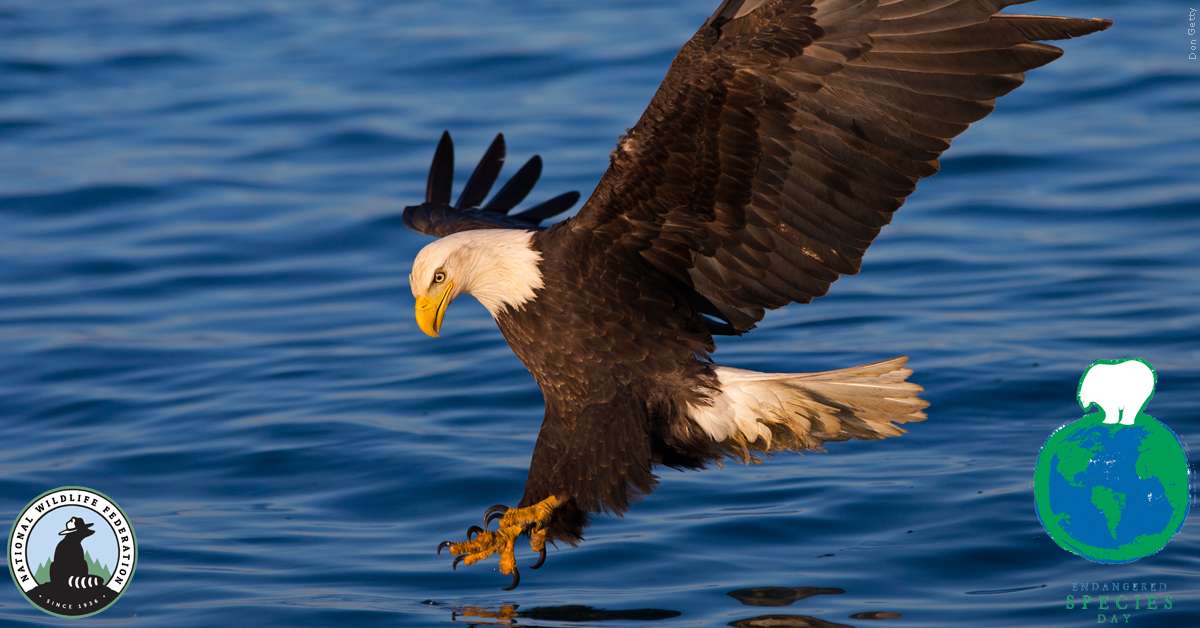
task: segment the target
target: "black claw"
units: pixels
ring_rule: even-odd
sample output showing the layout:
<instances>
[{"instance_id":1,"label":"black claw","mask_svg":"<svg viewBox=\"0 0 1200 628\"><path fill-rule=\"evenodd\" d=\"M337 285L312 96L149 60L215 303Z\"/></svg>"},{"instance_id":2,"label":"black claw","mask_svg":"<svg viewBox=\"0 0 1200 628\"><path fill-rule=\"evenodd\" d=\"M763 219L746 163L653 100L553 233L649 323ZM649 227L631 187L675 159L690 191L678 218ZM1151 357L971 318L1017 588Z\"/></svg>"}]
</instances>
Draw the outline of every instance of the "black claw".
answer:
<instances>
[{"instance_id":1,"label":"black claw","mask_svg":"<svg viewBox=\"0 0 1200 628\"><path fill-rule=\"evenodd\" d=\"M520 574L518 569L514 565L513 575L513 579L510 585L502 589L508 591L514 590L518 586L520 582Z\"/></svg>"},{"instance_id":2,"label":"black claw","mask_svg":"<svg viewBox=\"0 0 1200 628\"><path fill-rule=\"evenodd\" d=\"M485 528L494 520L503 516L509 508L500 504L492 506L485 510L484 517L484 524Z\"/></svg>"},{"instance_id":3,"label":"black claw","mask_svg":"<svg viewBox=\"0 0 1200 628\"><path fill-rule=\"evenodd\" d=\"M547 555L547 550L543 547L539 552L539 557L537 561L530 568L536 570L544 565Z\"/></svg>"},{"instance_id":4,"label":"black claw","mask_svg":"<svg viewBox=\"0 0 1200 628\"><path fill-rule=\"evenodd\" d=\"M437 555L440 556L442 550L450 547L452 543L447 540L440 543L437 548Z\"/></svg>"},{"instance_id":5,"label":"black claw","mask_svg":"<svg viewBox=\"0 0 1200 628\"><path fill-rule=\"evenodd\" d=\"M478 526L473 525L467 529L467 536L468 540L473 540L475 536L485 531L484 529Z\"/></svg>"},{"instance_id":6,"label":"black claw","mask_svg":"<svg viewBox=\"0 0 1200 628\"><path fill-rule=\"evenodd\" d=\"M466 554L462 555L456 556L452 564L452 570L456 570L459 563L464 560Z\"/></svg>"}]
</instances>

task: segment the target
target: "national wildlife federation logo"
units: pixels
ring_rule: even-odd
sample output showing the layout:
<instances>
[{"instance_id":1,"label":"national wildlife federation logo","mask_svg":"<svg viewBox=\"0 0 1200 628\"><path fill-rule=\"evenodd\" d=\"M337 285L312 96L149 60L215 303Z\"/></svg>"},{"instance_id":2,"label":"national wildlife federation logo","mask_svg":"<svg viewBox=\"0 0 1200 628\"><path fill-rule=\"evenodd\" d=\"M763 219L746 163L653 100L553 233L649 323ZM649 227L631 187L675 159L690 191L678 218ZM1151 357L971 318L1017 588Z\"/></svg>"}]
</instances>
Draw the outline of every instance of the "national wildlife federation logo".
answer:
<instances>
[{"instance_id":1,"label":"national wildlife federation logo","mask_svg":"<svg viewBox=\"0 0 1200 628\"><path fill-rule=\"evenodd\" d=\"M1182 527L1190 509L1191 493L1188 457L1183 444L1169 427L1144 411L1156 385L1156 373L1145 360L1101 360L1091 365L1084 373L1078 389L1078 403L1086 411L1094 405L1099 409L1056 430L1047 440L1038 457L1035 470L1034 487L1037 514L1047 533L1061 548L1098 563L1129 563L1159 552Z\"/></svg>"},{"instance_id":2,"label":"national wildlife federation logo","mask_svg":"<svg viewBox=\"0 0 1200 628\"><path fill-rule=\"evenodd\" d=\"M8 562L15 583L32 604L54 615L78 617L98 613L113 603L127 587L133 575L137 557L136 541L131 521L109 497L91 489L80 487L62 487L42 494L26 506L19 514L10 533L8 545Z\"/></svg>"}]
</instances>

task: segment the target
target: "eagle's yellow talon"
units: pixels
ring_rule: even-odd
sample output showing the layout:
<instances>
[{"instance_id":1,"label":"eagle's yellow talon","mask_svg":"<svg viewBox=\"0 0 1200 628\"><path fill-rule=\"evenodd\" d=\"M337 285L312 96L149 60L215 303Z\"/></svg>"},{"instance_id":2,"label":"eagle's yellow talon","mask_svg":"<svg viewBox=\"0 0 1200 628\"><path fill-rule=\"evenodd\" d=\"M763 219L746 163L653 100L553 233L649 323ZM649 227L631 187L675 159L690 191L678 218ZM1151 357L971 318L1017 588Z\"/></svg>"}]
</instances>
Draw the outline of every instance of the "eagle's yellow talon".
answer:
<instances>
[{"instance_id":1,"label":"eagle's yellow talon","mask_svg":"<svg viewBox=\"0 0 1200 628\"><path fill-rule=\"evenodd\" d=\"M536 552L540 551L545 548L547 532L544 528L540 528L531 532L530 537L530 541L531 549Z\"/></svg>"},{"instance_id":2,"label":"eagle's yellow talon","mask_svg":"<svg viewBox=\"0 0 1200 628\"><path fill-rule=\"evenodd\" d=\"M539 558L530 568L537 570L544 564L547 555L546 544L547 532L545 528L539 528L530 533L530 544L531 550L539 554Z\"/></svg>"},{"instance_id":3,"label":"eagle's yellow talon","mask_svg":"<svg viewBox=\"0 0 1200 628\"><path fill-rule=\"evenodd\" d=\"M448 548L455 558L452 565L456 568L458 564L471 565L497 554L500 573L513 576L513 583L508 589L514 588L520 580L519 572L516 564L515 545L516 539L527 532L530 537L530 548L540 555L533 568L541 567L546 557L547 526L554 511L563 502L558 498L552 496L532 506L521 508L506 508L502 506L492 506L485 514L485 522L499 518L496 530L484 530L474 526L468 529L467 540L459 543L443 542L438 549Z\"/></svg>"},{"instance_id":4,"label":"eagle's yellow talon","mask_svg":"<svg viewBox=\"0 0 1200 628\"><path fill-rule=\"evenodd\" d=\"M509 507L501 504L497 504L492 506L485 510L483 520L485 527L489 526L493 520L500 518L509 510Z\"/></svg>"}]
</instances>

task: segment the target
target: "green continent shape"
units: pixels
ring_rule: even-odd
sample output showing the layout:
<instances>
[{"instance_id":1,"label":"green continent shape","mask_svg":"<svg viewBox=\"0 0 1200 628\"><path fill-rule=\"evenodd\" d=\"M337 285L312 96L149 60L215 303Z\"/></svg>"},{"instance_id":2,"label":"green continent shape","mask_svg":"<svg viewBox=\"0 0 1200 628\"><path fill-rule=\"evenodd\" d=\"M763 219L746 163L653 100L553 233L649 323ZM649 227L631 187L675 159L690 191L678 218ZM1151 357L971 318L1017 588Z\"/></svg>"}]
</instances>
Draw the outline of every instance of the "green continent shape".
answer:
<instances>
[{"instance_id":1,"label":"green continent shape","mask_svg":"<svg viewBox=\"0 0 1200 628\"><path fill-rule=\"evenodd\" d=\"M1077 476L1088 468L1091 460L1098 454L1101 446L1098 442L1088 447L1083 447L1065 438L1058 441L1058 458L1057 471L1071 486L1082 487L1078 480ZM1071 434L1080 430L1071 430Z\"/></svg>"},{"instance_id":2,"label":"green continent shape","mask_svg":"<svg viewBox=\"0 0 1200 628\"><path fill-rule=\"evenodd\" d=\"M1158 479L1162 485L1167 499L1176 515L1181 518L1188 509L1190 497L1190 479L1188 475L1188 463L1185 452L1179 445L1178 439L1169 428L1152 416L1142 413L1137 420L1137 424L1144 427L1147 432L1139 448L1139 456L1136 462L1136 473L1140 479ZM1173 518L1170 527L1177 527L1183 520L1177 521Z\"/></svg>"},{"instance_id":3,"label":"green continent shape","mask_svg":"<svg viewBox=\"0 0 1200 628\"><path fill-rule=\"evenodd\" d=\"M1105 517L1110 535L1115 541L1116 537L1116 529L1119 523L1127 501L1127 496L1102 486L1094 486L1091 493L1091 501Z\"/></svg>"},{"instance_id":4,"label":"green continent shape","mask_svg":"<svg viewBox=\"0 0 1200 628\"><path fill-rule=\"evenodd\" d=\"M1070 514L1055 512L1051 506L1049 497L1050 473L1060 473L1071 485L1080 486L1075 476L1084 471L1095 452L1098 452L1099 444L1087 449L1070 440L1077 433L1091 426L1101 424L1104 417L1103 412L1096 412L1059 428L1048 438L1039 455L1035 468L1035 479L1034 484L1036 509L1047 530L1056 541L1066 533L1061 531L1064 523L1070 520ZM1050 464L1053 459L1057 459L1057 464Z\"/></svg>"},{"instance_id":5,"label":"green continent shape","mask_svg":"<svg viewBox=\"0 0 1200 628\"><path fill-rule=\"evenodd\" d=\"M1147 432L1140 446L1134 471L1143 479L1157 479L1162 485L1174 514L1166 527L1157 534L1139 536L1118 548L1099 548L1080 543L1065 532L1062 526L1069 514L1055 512L1050 502L1050 473L1061 473L1066 480L1076 486L1075 477L1084 470L1088 461L1098 452L1068 442L1071 437L1088 427L1101 425L1114 431L1125 426L1103 424L1104 412L1093 412L1055 431L1047 440L1038 456L1034 481L1035 509L1049 536L1062 548L1090 559L1111 563L1126 563L1159 552L1182 527L1191 506L1191 485L1187 457L1176 436L1166 425L1144 412L1137 415L1136 424ZM1110 532L1117 525L1109 518ZM1059 464L1050 464L1055 457ZM1098 496L1093 492L1094 505Z\"/></svg>"}]
</instances>

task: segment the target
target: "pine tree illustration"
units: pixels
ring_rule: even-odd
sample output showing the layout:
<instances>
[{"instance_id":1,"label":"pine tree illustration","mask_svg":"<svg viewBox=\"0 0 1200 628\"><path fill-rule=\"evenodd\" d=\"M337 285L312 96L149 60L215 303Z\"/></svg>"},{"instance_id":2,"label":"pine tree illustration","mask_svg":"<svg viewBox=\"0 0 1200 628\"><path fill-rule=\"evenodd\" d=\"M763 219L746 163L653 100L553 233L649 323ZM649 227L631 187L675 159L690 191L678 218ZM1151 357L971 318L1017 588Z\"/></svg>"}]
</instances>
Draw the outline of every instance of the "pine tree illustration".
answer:
<instances>
[{"instance_id":1,"label":"pine tree illustration","mask_svg":"<svg viewBox=\"0 0 1200 628\"><path fill-rule=\"evenodd\" d=\"M85 560L88 565L88 570L89 574L99 577L105 584L109 579L111 575L111 571L108 566L91 557L89 553L85 549Z\"/></svg>"},{"instance_id":2,"label":"pine tree illustration","mask_svg":"<svg viewBox=\"0 0 1200 628\"><path fill-rule=\"evenodd\" d=\"M39 584L47 584L50 580L50 567L52 560L49 558L37 568L34 574L35 581Z\"/></svg>"}]
</instances>

